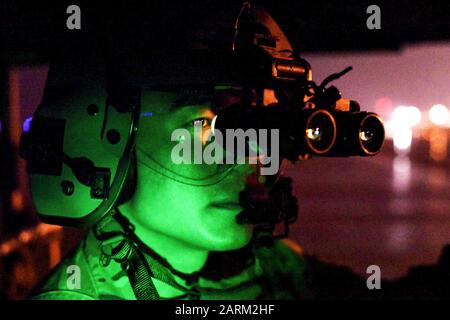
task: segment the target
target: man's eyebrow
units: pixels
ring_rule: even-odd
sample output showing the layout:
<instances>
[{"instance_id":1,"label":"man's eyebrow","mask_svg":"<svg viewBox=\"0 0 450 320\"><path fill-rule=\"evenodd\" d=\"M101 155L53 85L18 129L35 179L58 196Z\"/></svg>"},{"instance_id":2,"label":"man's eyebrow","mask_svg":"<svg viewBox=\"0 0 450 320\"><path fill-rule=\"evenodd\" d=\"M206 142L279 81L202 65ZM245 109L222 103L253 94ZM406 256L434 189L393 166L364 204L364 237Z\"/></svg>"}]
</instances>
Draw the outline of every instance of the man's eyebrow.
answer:
<instances>
[{"instance_id":1,"label":"man's eyebrow","mask_svg":"<svg viewBox=\"0 0 450 320\"><path fill-rule=\"evenodd\" d=\"M180 90L177 94L177 98L172 104L169 111L176 111L184 108L208 104L213 108L215 104L217 108L222 104L228 105L232 101L242 98L242 89L234 88L229 88L231 89L226 89L219 92L211 92L211 90L193 89L188 89Z\"/></svg>"},{"instance_id":2,"label":"man's eyebrow","mask_svg":"<svg viewBox=\"0 0 450 320\"><path fill-rule=\"evenodd\" d=\"M178 98L172 103L170 107L170 111L176 111L184 108L197 106L200 105L210 104L213 98L209 95L193 95L191 96L183 96Z\"/></svg>"}]
</instances>

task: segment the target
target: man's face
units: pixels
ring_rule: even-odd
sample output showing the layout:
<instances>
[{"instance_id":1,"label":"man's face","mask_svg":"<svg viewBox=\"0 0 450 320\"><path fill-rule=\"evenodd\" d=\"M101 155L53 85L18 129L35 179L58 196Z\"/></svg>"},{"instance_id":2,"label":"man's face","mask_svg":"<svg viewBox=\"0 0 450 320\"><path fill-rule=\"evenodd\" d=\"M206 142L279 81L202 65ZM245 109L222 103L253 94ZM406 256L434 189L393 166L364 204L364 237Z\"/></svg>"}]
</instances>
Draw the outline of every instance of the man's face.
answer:
<instances>
[{"instance_id":1,"label":"man's face","mask_svg":"<svg viewBox=\"0 0 450 320\"><path fill-rule=\"evenodd\" d=\"M225 164L174 164L171 157L173 148L179 143L187 143L186 137L171 141L172 133L177 129L186 129L190 133L192 146L196 141L205 145L207 137L205 136L215 115L208 101L177 103L178 95L172 92L149 91L143 94L141 116L136 144L137 168L137 183L136 190L131 200L125 204L131 221L135 226L142 241L146 242L145 235L168 237L200 249L219 251L238 249L248 243L252 234L252 226L237 224L235 218L243 210L239 205L239 193L246 187L246 178L256 172L255 167L248 164L229 165ZM202 185L201 182L222 174L223 178L211 184ZM203 133L194 132L194 125L203 125Z\"/></svg>"}]
</instances>

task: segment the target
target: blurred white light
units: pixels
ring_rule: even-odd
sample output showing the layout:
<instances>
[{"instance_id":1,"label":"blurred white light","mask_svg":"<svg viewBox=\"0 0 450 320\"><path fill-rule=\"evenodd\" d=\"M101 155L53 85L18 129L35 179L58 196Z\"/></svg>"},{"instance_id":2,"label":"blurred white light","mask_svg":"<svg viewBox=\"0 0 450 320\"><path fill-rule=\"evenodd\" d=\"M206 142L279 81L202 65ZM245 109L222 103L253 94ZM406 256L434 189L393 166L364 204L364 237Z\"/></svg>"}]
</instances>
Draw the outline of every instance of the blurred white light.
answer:
<instances>
[{"instance_id":1,"label":"blurred white light","mask_svg":"<svg viewBox=\"0 0 450 320\"><path fill-rule=\"evenodd\" d=\"M400 106L396 108L395 108L392 114L392 117L393 125L399 126L397 125L411 127L417 126L420 122L422 117L421 112L417 107L413 106Z\"/></svg>"},{"instance_id":2,"label":"blurred white light","mask_svg":"<svg viewBox=\"0 0 450 320\"><path fill-rule=\"evenodd\" d=\"M412 140L412 128L416 126L421 122L422 116L421 111L417 107L413 106L400 106L395 108L392 114L390 124L389 122L390 132L392 136L395 151L399 154L406 154L410 151Z\"/></svg>"},{"instance_id":3,"label":"blurred white light","mask_svg":"<svg viewBox=\"0 0 450 320\"><path fill-rule=\"evenodd\" d=\"M432 123L436 125L444 125L448 122L449 118L449 111L446 106L445 106L441 104L437 104L437 105L432 106L430 110L429 111L429 117Z\"/></svg>"},{"instance_id":4,"label":"blurred white light","mask_svg":"<svg viewBox=\"0 0 450 320\"><path fill-rule=\"evenodd\" d=\"M408 153L410 149L412 141L412 130L410 127L406 126L394 126L392 129L392 134L394 146L396 151L401 154L404 153Z\"/></svg>"},{"instance_id":5,"label":"blurred white light","mask_svg":"<svg viewBox=\"0 0 450 320\"><path fill-rule=\"evenodd\" d=\"M421 112L418 108L414 106L410 106L409 108L408 106L408 121L410 125L411 126L413 127L418 125L420 123L422 116Z\"/></svg>"},{"instance_id":6,"label":"blurred white light","mask_svg":"<svg viewBox=\"0 0 450 320\"><path fill-rule=\"evenodd\" d=\"M396 194L400 194L404 193L409 190L411 179L411 162L409 157L401 155L394 158L393 165L393 189Z\"/></svg>"},{"instance_id":7,"label":"blurred white light","mask_svg":"<svg viewBox=\"0 0 450 320\"><path fill-rule=\"evenodd\" d=\"M400 123L404 121L405 114L407 114L407 107L405 106L400 106L398 107L397 107L393 110L391 118L392 118L392 121L396 123Z\"/></svg>"}]
</instances>

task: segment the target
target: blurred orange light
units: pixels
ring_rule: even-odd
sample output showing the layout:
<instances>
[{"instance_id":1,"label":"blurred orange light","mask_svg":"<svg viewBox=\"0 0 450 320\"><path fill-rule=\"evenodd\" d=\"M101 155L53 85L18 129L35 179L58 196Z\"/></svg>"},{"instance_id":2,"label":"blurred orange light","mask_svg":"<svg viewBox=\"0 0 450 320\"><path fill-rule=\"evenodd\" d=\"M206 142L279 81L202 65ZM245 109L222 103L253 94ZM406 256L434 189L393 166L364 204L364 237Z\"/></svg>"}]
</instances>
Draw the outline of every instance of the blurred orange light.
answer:
<instances>
[{"instance_id":1,"label":"blurred orange light","mask_svg":"<svg viewBox=\"0 0 450 320\"><path fill-rule=\"evenodd\" d=\"M20 190L16 190L12 192L11 197L11 203L12 209L16 212L20 212L24 210L24 197L21 191Z\"/></svg>"},{"instance_id":2,"label":"blurred orange light","mask_svg":"<svg viewBox=\"0 0 450 320\"><path fill-rule=\"evenodd\" d=\"M433 160L437 161L441 161L447 158L448 139L447 132L442 128L435 128L437 127L431 129L429 140L430 144L429 155Z\"/></svg>"}]
</instances>

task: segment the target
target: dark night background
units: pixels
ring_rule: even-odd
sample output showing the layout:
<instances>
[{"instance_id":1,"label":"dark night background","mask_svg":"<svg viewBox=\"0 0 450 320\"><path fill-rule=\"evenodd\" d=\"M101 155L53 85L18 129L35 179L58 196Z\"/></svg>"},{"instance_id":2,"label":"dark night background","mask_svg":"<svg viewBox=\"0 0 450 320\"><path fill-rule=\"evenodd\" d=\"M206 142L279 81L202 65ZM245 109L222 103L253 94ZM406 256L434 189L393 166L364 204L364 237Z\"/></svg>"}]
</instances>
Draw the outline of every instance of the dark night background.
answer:
<instances>
[{"instance_id":1,"label":"dark night background","mask_svg":"<svg viewBox=\"0 0 450 320\"><path fill-rule=\"evenodd\" d=\"M404 277L412 266L437 263L444 245L450 242L450 155L448 144L450 121L441 125L432 124L427 114L433 104L450 105L450 1L307 1L257 1L266 6L294 44L312 65L314 78L319 82L329 74L353 64L354 69L349 75L334 83L346 97L358 100L364 109L377 112L385 119L389 135L384 148L375 158L315 159L296 164L285 172L294 179L294 191L299 200L299 219L293 227L290 237L299 242L305 251L327 261L347 266L363 276L368 265L378 264L385 279ZM68 3L60 1L50 5L39 2L3 0L0 5L0 132L1 136L0 175L0 297L15 299L23 298L35 283L45 275L80 238L82 233L76 230L41 224L36 220L28 191L23 161L17 155L19 137L26 119L32 115L42 96L50 60L60 45L65 29L67 4L77 4L83 9L91 6L86 2ZM422 113L421 122L412 129L412 139L408 147L398 149L393 144L396 134L392 113L396 106L414 104ZM215 25L215 10L230 10L242 1L189 1L190 12L197 12L208 25ZM381 30L368 30L366 8L373 3L381 8ZM440 137L441 149L435 151L431 137ZM137 8L138 2L127 1L126 6ZM115 2L110 2L101 7L108 11ZM89 19L97 19L91 13Z\"/></svg>"}]
</instances>

